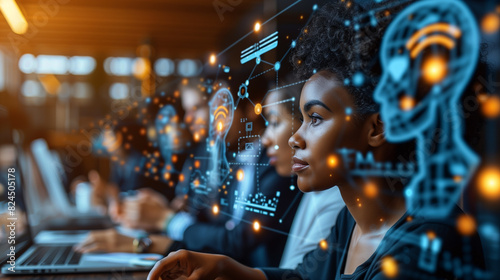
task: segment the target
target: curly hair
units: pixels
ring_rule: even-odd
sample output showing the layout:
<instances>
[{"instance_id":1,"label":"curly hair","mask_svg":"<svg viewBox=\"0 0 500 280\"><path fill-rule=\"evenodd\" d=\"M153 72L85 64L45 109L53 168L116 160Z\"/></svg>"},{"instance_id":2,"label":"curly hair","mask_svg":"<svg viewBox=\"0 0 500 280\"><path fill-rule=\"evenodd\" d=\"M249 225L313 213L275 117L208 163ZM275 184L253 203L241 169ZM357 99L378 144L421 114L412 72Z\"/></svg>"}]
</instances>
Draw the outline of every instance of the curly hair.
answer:
<instances>
[{"instance_id":1,"label":"curly hair","mask_svg":"<svg viewBox=\"0 0 500 280\"><path fill-rule=\"evenodd\" d=\"M334 73L340 82L343 82L349 93L353 96L356 107L354 112L360 117L377 112L379 108L378 104L373 100L373 92L381 75L381 69L379 59L379 50L383 35L393 14L404 7L399 1L385 1L384 6L389 2L396 3L389 9L379 9L374 5L370 7L362 7L350 1L331 1L316 12L309 25L303 28L291 59L297 75L299 79L307 79L316 72L324 70ZM372 24L374 19L377 24ZM359 77L357 82L355 76Z\"/></svg>"}]
</instances>

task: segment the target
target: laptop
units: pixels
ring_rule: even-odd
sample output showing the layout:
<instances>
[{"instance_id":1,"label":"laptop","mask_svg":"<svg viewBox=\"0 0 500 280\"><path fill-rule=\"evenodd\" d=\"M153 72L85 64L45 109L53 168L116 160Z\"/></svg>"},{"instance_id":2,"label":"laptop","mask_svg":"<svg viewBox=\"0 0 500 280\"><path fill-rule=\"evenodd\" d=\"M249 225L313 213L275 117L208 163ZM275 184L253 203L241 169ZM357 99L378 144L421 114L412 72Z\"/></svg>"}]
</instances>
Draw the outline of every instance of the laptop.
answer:
<instances>
[{"instance_id":1,"label":"laptop","mask_svg":"<svg viewBox=\"0 0 500 280\"><path fill-rule=\"evenodd\" d=\"M5 274L37 274L82 273L113 272L146 271L151 269L155 261L163 256L156 254L101 253L93 253L81 254L72 250L73 246L84 238L87 231L77 231L41 232L37 235L33 234L29 218L27 214L29 206L26 202L24 196L26 189L24 185L25 181L22 172L21 159L18 157L15 163L8 166L0 166L1 175L13 174L9 176L14 183L16 189L9 193L13 188L9 188L4 177L1 183L3 188L0 192L0 255L2 267L1 272ZM15 172L8 172L9 168L14 168ZM15 209L11 208L15 204Z\"/></svg>"}]
</instances>

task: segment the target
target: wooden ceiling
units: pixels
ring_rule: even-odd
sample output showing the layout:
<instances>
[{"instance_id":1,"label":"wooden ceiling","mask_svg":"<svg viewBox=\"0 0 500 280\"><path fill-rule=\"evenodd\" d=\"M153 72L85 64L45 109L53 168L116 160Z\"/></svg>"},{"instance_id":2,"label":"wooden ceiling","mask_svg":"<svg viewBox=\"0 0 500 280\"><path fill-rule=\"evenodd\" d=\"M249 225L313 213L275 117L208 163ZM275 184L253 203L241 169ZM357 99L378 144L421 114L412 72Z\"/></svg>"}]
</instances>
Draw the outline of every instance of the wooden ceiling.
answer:
<instances>
[{"instance_id":1,"label":"wooden ceiling","mask_svg":"<svg viewBox=\"0 0 500 280\"><path fill-rule=\"evenodd\" d=\"M166 56L173 58L202 58L212 51L217 51L226 44L221 42L227 34L234 31L241 22L241 18L251 11L262 10L263 0L157 0L16 0L29 24L29 31L23 35L17 35L12 32L2 15L0 19L0 46L5 51L19 55L26 53L41 54L83 55L107 56L134 55L138 46L149 39L157 55ZM229 9L222 14L222 22L213 3L225 3ZM239 3L233 7L228 4L232 3Z\"/></svg>"}]
</instances>

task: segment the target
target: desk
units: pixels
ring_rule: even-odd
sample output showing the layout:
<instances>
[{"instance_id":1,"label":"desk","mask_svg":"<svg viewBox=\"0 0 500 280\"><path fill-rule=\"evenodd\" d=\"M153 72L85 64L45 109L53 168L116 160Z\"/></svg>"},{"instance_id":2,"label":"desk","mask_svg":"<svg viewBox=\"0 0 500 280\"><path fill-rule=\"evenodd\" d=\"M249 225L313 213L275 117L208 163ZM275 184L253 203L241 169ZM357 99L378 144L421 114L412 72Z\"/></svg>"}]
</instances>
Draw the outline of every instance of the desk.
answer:
<instances>
[{"instance_id":1,"label":"desk","mask_svg":"<svg viewBox=\"0 0 500 280\"><path fill-rule=\"evenodd\" d=\"M67 280L86 280L90 279L95 280L143 280L147 278L148 272L124 272L116 271L109 273L102 273L94 274L96 273L80 274L63 274L41 275L7 276L0 274L0 279L5 280L9 279L10 280Z\"/></svg>"}]
</instances>

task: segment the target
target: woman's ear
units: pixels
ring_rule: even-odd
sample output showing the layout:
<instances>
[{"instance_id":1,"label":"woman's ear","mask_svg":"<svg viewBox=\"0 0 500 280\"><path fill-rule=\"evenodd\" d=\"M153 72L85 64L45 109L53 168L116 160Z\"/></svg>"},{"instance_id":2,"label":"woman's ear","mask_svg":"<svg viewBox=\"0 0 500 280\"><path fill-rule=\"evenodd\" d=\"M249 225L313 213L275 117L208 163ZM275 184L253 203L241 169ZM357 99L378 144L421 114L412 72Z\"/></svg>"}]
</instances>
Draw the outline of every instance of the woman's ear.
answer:
<instances>
[{"instance_id":1,"label":"woman's ear","mask_svg":"<svg viewBox=\"0 0 500 280\"><path fill-rule=\"evenodd\" d=\"M368 144L373 147L378 147L382 145L386 142L384 124L381 119L379 113L375 113L377 114L374 114L369 117L367 122L370 127L368 133Z\"/></svg>"}]
</instances>

